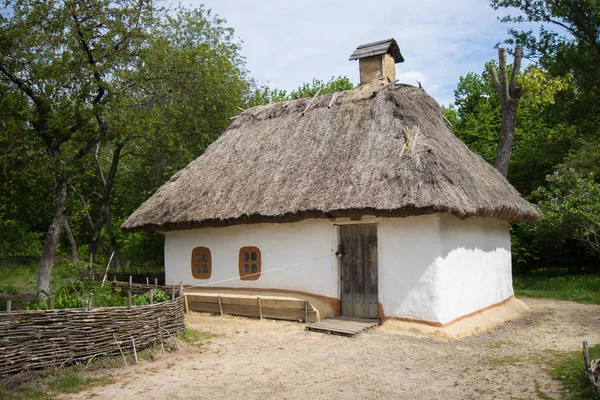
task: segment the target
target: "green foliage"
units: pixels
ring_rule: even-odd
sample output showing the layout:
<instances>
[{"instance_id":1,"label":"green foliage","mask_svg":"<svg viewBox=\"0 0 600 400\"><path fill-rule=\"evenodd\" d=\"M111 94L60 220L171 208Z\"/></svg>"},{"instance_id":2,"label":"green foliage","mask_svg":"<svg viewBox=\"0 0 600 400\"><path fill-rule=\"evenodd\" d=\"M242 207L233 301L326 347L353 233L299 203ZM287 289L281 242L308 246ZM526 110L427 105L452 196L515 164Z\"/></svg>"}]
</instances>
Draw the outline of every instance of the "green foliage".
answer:
<instances>
[{"instance_id":1,"label":"green foliage","mask_svg":"<svg viewBox=\"0 0 600 400\"><path fill-rule=\"evenodd\" d=\"M534 255L540 263L547 265L558 264L568 265L573 269L577 268L581 270L585 267L597 270L600 266L598 262L600 254L600 185L595 183L592 175L584 176L578 173L572 168L568 169L564 168L551 174L546 177L547 182L545 186L540 187L531 194L530 199L537 203L543 213L543 217L538 222L525 224L520 227L521 237L525 239L534 250ZM580 254L576 255L579 262L574 263L570 260L575 254L564 254L567 247L571 249L578 249Z\"/></svg>"},{"instance_id":2,"label":"green foliage","mask_svg":"<svg viewBox=\"0 0 600 400\"><path fill-rule=\"evenodd\" d=\"M525 296L539 298L549 298L553 299L575 301L587 304L600 304L600 275L568 275L568 268L563 270L557 270L561 275L550 273L554 270L539 271L525 275L513 275L513 287L517 296Z\"/></svg>"},{"instance_id":3,"label":"green foliage","mask_svg":"<svg viewBox=\"0 0 600 400\"><path fill-rule=\"evenodd\" d=\"M266 86L260 87L256 87L256 83L253 82L254 88L247 97L246 107L249 107L283 101L311 97L315 96L318 92L319 95L330 94L340 91L347 90L352 90L354 86L348 77L343 76L333 77L328 81L323 81L315 78L309 83L304 83L289 94L284 90L272 89Z\"/></svg>"},{"instance_id":4,"label":"green foliage","mask_svg":"<svg viewBox=\"0 0 600 400\"><path fill-rule=\"evenodd\" d=\"M462 140L471 150L480 155L492 165L496 158L501 121L501 113L500 104L486 67L482 74L470 73L460 79L455 92L455 101L457 116L457 120L453 125L453 129L458 138Z\"/></svg>"},{"instance_id":5,"label":"green foliage","mask_svg":"<svg viewBox=\"0 0 600 400\"><path fill-rule=\"evenodd\" d=\"M59 175L66 175L71 186L66 210L72 230L84 256L88 256L92 230L89 219L102 225L100 234L109 251L122 248L122 259L160 264L163 260L163 238L157 234L136 234L130 238L118 230L118 226L144 201L177 171L201 154L225 129L246 100L250 87L240 42L226 22L204 7L188 8L179 6L167 10L151 0L133 4L127 0L79 2L32 2L25 0L7 0L4 5L12 12L0 14L0 126L0 232L0 255L40 254L43 235L52 219L54 179ZM107 182L112 165L116 170L113 186ZM121 157L113 157L122 145ZM59 249L69 249L64 240ZM108 208L102 208L107 198Z\"/></svg>"},{"instance_id":6,"label":"green foliage","mask_svg":"<svg viewBox=\"0 0 600 400\"><path fill-rule=\"evenodd\" d=\"M296 89L291 92L289 96L290 99L297 99L301 98L312 97L318 93L319 95L330 94L340 91L353 89L354 86L348 77L337 76L339 77L331 77L329 81L325 82L315 78L311 83L304 83Z\"/></svg>"},{"instance_id":7,"label":"green foliage","mask_svg":"<svg viewBox=\"0 0 600 400\"><path fill-rule=\"evenodd\" d=\"M552 77L546 84L555 79L571 82L576 89L567 95L560 95L557 102L558 107L553 107L553 115L549 119L576 127L579 140L572 145L569 165L577 167L588 172L597 172L599 159L598 152L589 152L590 146L596 148L600 138L600 96L597 89L600 85L600 11L600 3L596 0L584 0L576 1L560 0L556 1L544 0L533 1L525 0L491 0L492 8L518 12L514 15L508 15L502 18L503 22L510 24L508 43L517 43L523 46L526 52L526 57L539 60L539 66ZM534 22L539 24L538 33L531 30L519 30L518 25L524 22Z\"/></svg>"},{"instance_id":8,"label":"green foliage","mask_svg":"<svg viewBox=\"0 0 600 400\"><path fill-rule=\"evenodd\" d=\"M93 293L93 307L108 307L127 306L127 298L120 288L115 286L108 282L103 285L99 283L92 283L88 281L74 280L58 281L56 279L52 289L52 293L55 297L55 309L78 308L83 308L87 307L90 293ZM145 305L150 304L150 297L149 293L132 296L132 305ZM160 290L156 290L153 295L153 302L158 303L170 300L170 295ZM33 300L29 305L28 309L47 309L49 306L49 299L46 299L42 305Z\"/></svg>"},{"instance_id":9,"label":"green foliage","mask_svg":"<svg viewBox=\"0 0 600 400\"><path fill-rule=\"evenodd\" d=\"M545 175L553 171L554 167L562 161L576 141L574 127L564 121L546 118L552 115L557 106L556 100L564 91L573 91L574 87L557 78L553 78L539 69L529 68L526 73L520 76L520 83L527 88L520 102L515 133L515 140L508 177L510 182L519 190L526 195L539 186L543 184ZM495 161L497 151L501 121L501 106L494 89L487 65L481 74L469 73L461 78L455 92L455 105L456 115L452 130L471 150L480 155L492 165Z\"/></svg>"},{"instance_id":10,"label":"green foliage","mask_svg":"<svg viewBox=\"0 0 600 400\"><path fill-rule=\"evenodd\" d=\"M554 77L534 66L529 66L525 73L520 75L516 78L518 86L529 96L531 106L541 109L546 106L555 102L556 97L559 92L565 91L570 89L572 85L572 76L568 75L565 77Z\"/></svg>"},{"instance_id":11,"label":"green foliage","mask_svg":"<svg viewBox=\"0 0 600 400\"><path fill-rule=\"evenodd\" d=\"M0 254L7 256L19 256L40 254L42 249L41 241L43 234L39 232L30 231L19 221L15 219L4 218L1 211L2 207L0 203L0 236L3 240L0 240Z\"/></svg>"},{"instance_id":12,"label":"green foliage","mask_svg":"<svg viewBox=\"0 0 600 400\"><path fill-rule=\"evenodd\" d=\"M597 397L593 392L589 381L584 374L584 365L583 356L581 351L576 351L567 355L550 369L550 373L553 378L560 380L563 384L563 398L570 400L586 400L593 399ZM589 347L589 353L590 359L596 359L600 358L600 344Z\"/></svg>"},{"instance_id":13,"label":"green foliage","mask_svg":"<svg viewBox=\"0 0 600 400\"><path fill-rule=\"evenodd\" d=\"M135 260L135 262L150 265L164 265L164 235L152 232L141 232L139 233L132 233L120 235L121 240L122 258L128 260Z\"/></svg>"}]
</instances>

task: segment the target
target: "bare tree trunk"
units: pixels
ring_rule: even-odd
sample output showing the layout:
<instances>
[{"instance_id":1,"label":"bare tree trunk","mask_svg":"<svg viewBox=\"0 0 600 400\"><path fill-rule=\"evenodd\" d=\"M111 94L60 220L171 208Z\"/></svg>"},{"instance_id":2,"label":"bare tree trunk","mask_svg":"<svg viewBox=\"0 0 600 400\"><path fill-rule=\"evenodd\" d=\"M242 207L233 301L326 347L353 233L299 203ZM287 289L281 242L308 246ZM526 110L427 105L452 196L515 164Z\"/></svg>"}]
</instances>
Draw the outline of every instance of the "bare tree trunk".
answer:
<instances>
[{"instance_id":1,"label":"bare tree trunk","mask_svg":"<svg viewBox=\"0 0 600 400\"><path fill-rule=\"evenodd\" d=\"M502 119L500 136L497 156L495 164L495 168L504 176L507 176L514 140L514 136L516 121L517 103L511 101L506 107L509 109L502 109Z\"/></svg>"},{"instance_id":2,"label":"bare tree trunk","mask_svg":"<svg viewBox=\"0 0 600 400\"><path fill-rule=\"evenodd\" d=\"M520 70L522 55L522 47L516 47L515 50L513 68L510 80L508 78L508 71L506 63L506 49L502 48L498 49L500 75L494 67L490 67L490 73L496 90L500 99L502 108L502 119L500 136L498 150L495 167L503 176L507 176L514 139L514 135L516 123L516 117L518 105L521 95L521 89L516 86L516 77L520 74Z\"/></svg>"},{"instance_id":3,"label":"bare tree trunk","mask_svg":"<svg viewBox=\"0 0 600 400\"><path fill-rule=\"evenodd\" d=\"M66 177L60 176L56 178L55 199L55 213L53 221L48 230L45 237L44 245L38 273L37 290L37 295L40 302L44 300L50 292L50 287L51 277L54 259L61 231L65 223L65 206L67 198L67 191L68 183Z\"/></svg>"},{"instance_id":4,"label":"bare tree trunk","mask_svg":"<svg viewBox=\"0 0 600 400\"><path fill-rule=\"evenodd\" d=\"M114 184L121 151L125 143L119 143L114 150L109 172L107 177L105 178L102 167L98 158L98 146L95 153L95 157L101 179L104 185L103 194L98 209L98 213L92 227L92 240L90 245L90 249L94 263L95 261L98 246L101 242L101 229L109 216L109 203L110 197ZM115 251L117 256L117 249L114 249ZM113 241L113 237L111 237L111 242ZM116 246L113 242L113 248ZM116 260L120 260L118 256ZM111 227L107 229L113 229Z\"/></svg>"},{"instance_id":5,"label":"bare tree trunk","mask_svg":"<svg viewBox=\"0 0 600 400\"><path fill-rule=\"evenodd\" d=\"M89 225L92 230L94 229L94 223L91 217L87 203L84 196L78 192L73 186L69 185L72 191L78 195L83 206L85 212L86 220L88 221ZM94 249L90 248L91 257L89 261L92 263L96 262L97 248L99 244L106 256L109 257L110 255L110 251L100 238L97 243Z\"/></svg>"},{"instance_id":6,"label":"bare tree trunk","mask_svg":"<svg viewBox=\"0 0 600 400\"><path fill-rule=\"evenodd\" d=\"M117 272L120 268L121 261L120 256L120 251L116 237L113 228L110 213L108 209L106 221L107 231L109 235L111 242L112 247L114 254L112 261L112 265Z\"/></svg>"},{"instance_id":7,"label":"bare tree trunk","mask_svg":"<svg viewBox=\"0 0 600 400\"><path fill-rule=\"evenodd\" d=\"M71 230L68 221L68 219L65 215L64 227L66 235L70 244L71 252L72 262L77 263L79 262L77 250L77 245L74 237Z\"/></svg>"}]
</instances>

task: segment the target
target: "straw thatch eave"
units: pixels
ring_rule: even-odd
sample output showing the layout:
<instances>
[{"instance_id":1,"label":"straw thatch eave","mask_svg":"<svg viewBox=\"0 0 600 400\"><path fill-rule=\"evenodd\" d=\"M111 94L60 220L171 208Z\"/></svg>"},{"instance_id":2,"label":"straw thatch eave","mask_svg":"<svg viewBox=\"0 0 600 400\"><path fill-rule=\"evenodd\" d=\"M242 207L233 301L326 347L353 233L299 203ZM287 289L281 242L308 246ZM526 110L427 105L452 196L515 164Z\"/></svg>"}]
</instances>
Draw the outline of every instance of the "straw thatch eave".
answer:
<instances>
[{"instance_id":1,"label":"straw thatch eave","mask_svg":"<svg viewBox=\"0 0 600 400\"><path fill-rule=\"evenodd\" d=\"M512 222L530 221L539 217L539 211L525 200L493 167L469 150L445 125L438 104L421 90L408 86L377 86L365 85L353 91L256 107L243 112L206 152L177 174L128 218L121 228L126 231L162 231L265 222L291 222L309 218L333 218L372 215L384 217L399 217L448 212L462 219L474 216L492 217Z\"/></svg>"}]
</instances>

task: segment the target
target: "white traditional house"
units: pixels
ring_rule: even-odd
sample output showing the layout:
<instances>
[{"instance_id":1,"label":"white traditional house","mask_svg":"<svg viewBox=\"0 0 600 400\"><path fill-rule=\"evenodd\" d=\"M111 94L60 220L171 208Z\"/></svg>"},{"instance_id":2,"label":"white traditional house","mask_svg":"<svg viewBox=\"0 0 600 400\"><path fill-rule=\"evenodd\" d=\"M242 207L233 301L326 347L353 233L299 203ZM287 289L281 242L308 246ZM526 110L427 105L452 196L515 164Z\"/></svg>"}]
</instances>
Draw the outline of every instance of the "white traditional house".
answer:
<instances>
[{"instance_id":1,"label":"white traditional house","mask_svg":"<svg viewBox=\"0 0 600 400\"><path fill-rule=\"evenodd\" d=\"M187 287L230 293L276 294L307 299L324 315L341 315L368 318L412 320L439 326L503 303L513 297L509 224L537 219L539 213L494 168L467 148L446 126L439 105L420 88L395 83L394 63L404 61L396 42L392 39L358 47L350 59L359 59L361 84L354 90L261 106L243 111L205 153L176 174L122 224L125 231L157 231L165 234L165 265L167 281L183 282Z\"/></svg>"}]
</instances>

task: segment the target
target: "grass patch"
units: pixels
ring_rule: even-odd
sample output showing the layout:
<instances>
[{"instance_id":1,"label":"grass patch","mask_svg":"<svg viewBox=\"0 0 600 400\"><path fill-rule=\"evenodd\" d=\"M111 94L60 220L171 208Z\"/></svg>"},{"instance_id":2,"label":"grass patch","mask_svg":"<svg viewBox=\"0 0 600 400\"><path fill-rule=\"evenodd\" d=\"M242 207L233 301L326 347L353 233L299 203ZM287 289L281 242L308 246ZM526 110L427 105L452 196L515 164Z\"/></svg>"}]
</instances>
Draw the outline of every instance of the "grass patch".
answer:
<instances>
[{"instance_id":1,"label":"grass patch","mask_svg":"<svg viewBox=\"0 0 600 400\"><path fill-rule=\"evenodd\" d=\"M590 400L598 397L592 392L591 385L584 373L584 365L582 351L565 354L563 358L552 365L550 371L550 375L554 378L560 380L563 384L563 398L570 400ZM590 360L600 358L600 344L589 348Z\"/></svg>"},{"instance_id":2,"label":"grass patch","mask_svg":"<svg viewBox=\"0 0 600 400\"><path fill-rule=\"evenodd\" d=\"M495 358L491 358L486 361L486 364L491 367L510 366L522 366L525 362L522 357L513 356L511 355L504 356Z\"/></svg>"},{"instance_id":3,"label":"grass patch","mask_svg":"<svg viewBox=\"0 0 600 400\"><path fill-rule=\"evenodd\" d=\"M193 330L193 329L186 328L184 334L178 337L182 340L187 343L197 347L201 347L207 344L211 344L211 339L222 337L224 335L215 334L210 332Z\"/></svg>"},{"instance_id":4,"label":"grass patch","mask_svg":"<svg viewBox=\"0 0 600 400\"><path fill-rule=\"evenodd\" d=\"M72 373L58 376L48 382L48 387L57 392L66 393L77 393L86 388L105 385L113 383L113 379L108 376L103 376L99 378L85 378L76 373Z\"/></svg>"},{"instance_id":5,"label":"grass patch","mask_svg":"<svg viewBox=\"0 0 600 400\"><path fill-rule=\"evenodd\" d=\"M70 368L65 370L56 368L51 368L44 371L33 371L23 377L21 381L11 382L5 387L0 390L0 400L47 400L55 398L56 393L77 393L85 389L92 387L110 384L114 382L111 376L103 376L95 378L82 376L81 372ZM9 380L12 378L4 378Z\"/></svg>"},{"instance_id":6,"label":"grass patch","mask_svg":"<svg viewBox=\"0 0 600 400\"><path fill-rule=\"evenodd\" d=\"M582 275L560 276L548 276L538 275L518 276L513 276L513 284L516 295L540 298L547 298L574 301L587 304L600 304L600 275Z\"/></svg>"},{"instance_id":7,"label":"grass patch","mask_svg":"<svg viewBox=\"0 0 600 400\"><path fill-rule=\"evenodd\" d=\"M49 394L43 391L39 388L31 386L22 386L11 390L0 390L0 400L43 400L52 399Z\"/></svg>"}]
</instances>

